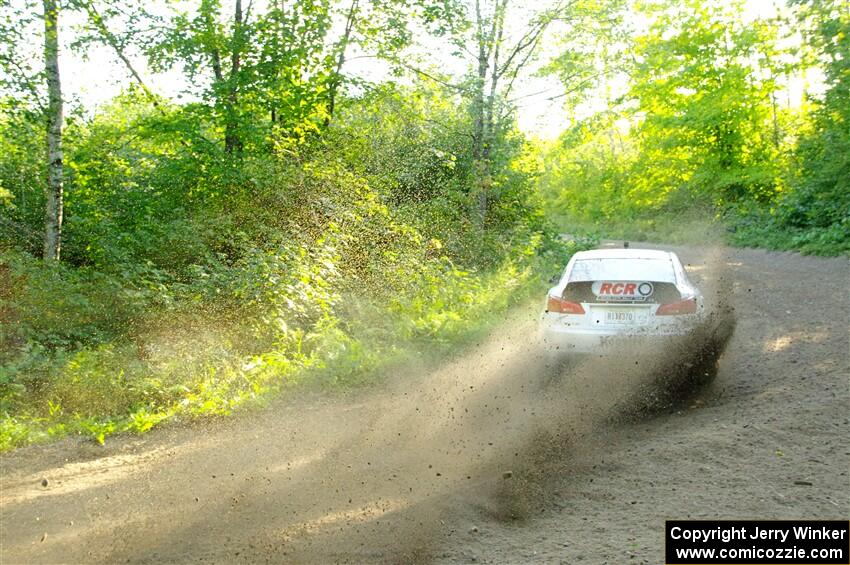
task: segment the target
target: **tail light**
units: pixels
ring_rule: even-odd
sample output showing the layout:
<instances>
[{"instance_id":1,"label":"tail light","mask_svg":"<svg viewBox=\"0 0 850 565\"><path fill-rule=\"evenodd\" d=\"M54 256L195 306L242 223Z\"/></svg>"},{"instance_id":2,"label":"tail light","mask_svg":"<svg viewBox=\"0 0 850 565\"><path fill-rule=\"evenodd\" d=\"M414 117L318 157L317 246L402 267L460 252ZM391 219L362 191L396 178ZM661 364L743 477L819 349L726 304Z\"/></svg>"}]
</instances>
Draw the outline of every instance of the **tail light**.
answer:
<instances>
[{"instance_id":1,"label":"tail light","mask_svg":"<svg viewBox=\"0 0 850 565\"><path fill-rule=\"evenodd\" d=\"M697 305L696 298L692 297L684 300L672 303L660 305L656 311L655 315L680 315L697 313Z\"/></svg>"},{"instance_id":2,"label":"tail light","mask_svg":"<svg viewBox=\"0 0 850 565\"><path fill-rule=\"evenodd\" d=\"M571 314L584 314L585 311L580 303L572 302L556 296L548 295L547 310L549 312Z\"/></svg>"}]
</instances>

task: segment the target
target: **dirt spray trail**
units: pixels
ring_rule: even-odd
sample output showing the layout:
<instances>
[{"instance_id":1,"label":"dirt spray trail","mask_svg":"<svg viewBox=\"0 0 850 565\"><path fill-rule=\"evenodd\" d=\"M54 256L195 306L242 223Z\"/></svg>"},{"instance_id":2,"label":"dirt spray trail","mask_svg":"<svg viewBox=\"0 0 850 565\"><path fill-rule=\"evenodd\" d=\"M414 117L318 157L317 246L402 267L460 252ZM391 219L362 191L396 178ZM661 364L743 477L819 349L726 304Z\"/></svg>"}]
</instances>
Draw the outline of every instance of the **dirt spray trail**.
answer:
<instances>
[{"instance_id":1,"label":"dirt spray trail","mask_svg":"<svg viewBox=\"0 0 850 565\"><path fill-rule=\"evenodd\" d=\"M629 356L582 364L567 378L541 389L541 377L548 370L535 348L537 306L510 318L483 343L436 370L411 369L395 376L385 388L342 397L290 399L266 412L208 426L160 431L143 438L115 440L105 448L68 445L24 449L3 458L2 562L375 562L488 559L504 562L535 560L541 524L551 520L578 476L605 476L608 457L633 448L622 441L622 434L643 424L617 423L615 417L637 389L658 377L658 367L634 364ZM719 287L721 267L736 261L706 249L683 257L704 286ZM598 493L594 510L608 508L612 519L627 509ZM557 544L547 559L555 559L566 550Z\"/></svg>"},{"instance_id":2,"label":"dirt spray trail","mask_svg":"<svg viewBox=\"0 0 850 565\"><path fill-rule=\"evenodd\" d=\"M199 558L261 560L325 561L404 560L429 556L458 502L488 504L486 494L498 492L500 481L519 481L528 442L562 413L565 403L557 386L541 392L541 376L545 370L530 338L537 330L532 320L523 320L435 373L400 378L387 390L351 399L316 400L303 406L288 404L274 411L213 430L186 430L150 447L141 442L128 442L124 453L27 472L8 470L3 493L4 557L12 561L191 561ZM589 427L612 403L611 394L592 393L598 402L580 401L590 383L576 387L571 428ZM516 511L495 506L493 514ZM48 487L40 487L41 476L48 477Z\"/></svg>"},{"instance_id":3,"label":"dirt spray trail","mask_svg":"<svg viewBox=\"0 0 850 565\"><path fill-rule=\"evenodd\" d=\"M850 513L850 352L848 341L850 314L847 286L850 281L850 267L846 258L805 257L792 253L728 249L717 255L727 268L713 271L701 249L677 248L693 279L709 276L730 294L737 320L735 332L721 358L714 383L663 411L642 415L623 424L595 428L591 440L573 444L567 456L540 457L536 465L546 477L543 495L534 499L533 514L528 520L498 521L470 507L455 519L468 526L449 538L435 557L437 563L662 563L665 519L847 519ZM716 279L716 272L724 273L725 281Z\"/></svg>"}]
</instances>

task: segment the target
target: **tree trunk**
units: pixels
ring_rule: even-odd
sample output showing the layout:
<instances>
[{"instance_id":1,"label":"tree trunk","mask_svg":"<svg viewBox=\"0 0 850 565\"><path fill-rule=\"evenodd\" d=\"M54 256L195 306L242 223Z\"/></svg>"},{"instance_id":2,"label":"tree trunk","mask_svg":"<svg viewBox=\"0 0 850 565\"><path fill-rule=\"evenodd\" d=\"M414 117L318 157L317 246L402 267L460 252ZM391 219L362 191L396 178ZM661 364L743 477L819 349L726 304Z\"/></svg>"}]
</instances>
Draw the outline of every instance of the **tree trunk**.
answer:
<instances>
[{"instance_id":1,"label":"tree trunk","mask_svg":"<svg viewBox=\"0 0 850 565\"><path fill-rule=\"evenodd\" d=\"M241 50L243 42L243 17L241 0L236 0L235 5L233 41L231 56L231 67L228 79L229 83L226 107L225 140L225 149L226 153L240 152L244 146L238 131L238 121L237 114L239 75L241 64Z\"/></svg>"},{"instance_id":2,"label":"tree trunk","mask_svg":"<svg viewBox=\"0 0 850 565\"><path fill-rule=\"evenodd\" d=\"M476 164L481 160L484 138L485 112L484 108L485 84L488 65L488 56L480 5L480 0L476 0L477 39L478 43L477 74L472 108L473 112L473 143L472 152L473 160Z\"/></svg>"},{"instance_id":3,"label":"tree trunk","mask_svg":"<svg viewBox=\"0 0 850 565\"><path fill-rule=\"evenodd\" d=\"M61 234L63 214L63 162L62 139L63 108L58 58L59 51L58 32L59 8L56 0L43 0L44 16L44 55L48 92L47 125L47 195L45 221L44 260L59 260L61 249Z\"/></svg>"},{"instance_id":4,"label":"tree trunk","mask_svg":"<svg viewBox=\"0 0 850 565\"><path fill-rule=\"evenodd\" d=\"M500 76L499 69L500 48L504 29L504 18L508 0L504 0L501 4L496 0L493 27L491 32L492 44L491 48L492 54L492 64L490 89L486 102L484 124L484 138L482 144L482 158L489 164L491 156L491 149L495 134L495 123L494 116L497 90Z\"/></svg>"},{"instance_id":5,"label":"tree trunk","mask_svg":"<svg viewBox=\"0 0 850 565\"><path fill-rule=\"evenodd\" d=\"M209 50L209 54L216 87L217 89L222 84L224 80L221 59L221 54L214 42L206 46ZM214 11L215 7L209 0L201 0L200 12L203 17L203 21L205 26L205 32L210 36L214 36L215 32L215 18L216 14Z\"/></svg>"},{"instance_id":6,"label":"tree trunk","mask_svg":"<svg viewBox=\"0 0 850 565\"><path fill-rule=\"evenodd\" d=\"M475 8L476 12L478 43L477 73L473 104L473 119L474 123L472 155L474 166L476 197L475 221L479 230L485 230L488 202L488 194L490 182L490 159L488 143L488 101L485 93L488 70L492 73L491 77L495 75L496 69L490 69L490 57L494 46L495 30L498 14L494 12L492 25L492 29L486 34L480 4L480 0L476 0Z\"/></svg>"},{"instance_id":7,"label":"tree trunk","mask_svg":"<svg viewBox=\"0 0 850 565\"><path fill-rule=\"evenodd\" d=\"M352 0L347 17L343 36L340 40L338 47L339 51L334 73L329 86L328 99L327 115L324 120L324 127L328 127L332 118L335 108L337 92L342 81L341 76L341 71L345 61L345 55L350 39L356 17L359 0Z\"/></svg>"}]
</instances>

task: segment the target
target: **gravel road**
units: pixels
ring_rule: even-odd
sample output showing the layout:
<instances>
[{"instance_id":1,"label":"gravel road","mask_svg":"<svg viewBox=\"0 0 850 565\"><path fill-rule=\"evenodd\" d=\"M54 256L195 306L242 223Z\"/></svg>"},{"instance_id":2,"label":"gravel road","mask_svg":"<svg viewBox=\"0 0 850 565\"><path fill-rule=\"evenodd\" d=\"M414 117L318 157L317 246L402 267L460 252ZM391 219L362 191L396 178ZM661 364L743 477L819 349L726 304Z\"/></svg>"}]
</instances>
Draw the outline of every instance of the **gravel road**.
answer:
<instances>
[{"instance_id":1,"label":"gravel road","mask_svg":"<svg viewBox=\"0 0 850 565\"><path fill-rule=\"evenodd\" d=\"M545 364L534 348L536 304L513 314L484 341L451 361L400 368L382 387L332 396L305 393L284 399L262 412L199 425L173 426L144 436L109 439L104 447L78 440L21 449L3 456L0 501L0 559L2 563L230 562L662 563L664 519L679 518L848 518L850 514L850 313L848 261L752 250L679 248L678 252L698 284L730 295L738 325L716 367L713 381L650 413L629 410L630 402L666 371L664 364L634 366L630 357L587 362L548 387L540 387Z\"/></svg>"}]
</instances>

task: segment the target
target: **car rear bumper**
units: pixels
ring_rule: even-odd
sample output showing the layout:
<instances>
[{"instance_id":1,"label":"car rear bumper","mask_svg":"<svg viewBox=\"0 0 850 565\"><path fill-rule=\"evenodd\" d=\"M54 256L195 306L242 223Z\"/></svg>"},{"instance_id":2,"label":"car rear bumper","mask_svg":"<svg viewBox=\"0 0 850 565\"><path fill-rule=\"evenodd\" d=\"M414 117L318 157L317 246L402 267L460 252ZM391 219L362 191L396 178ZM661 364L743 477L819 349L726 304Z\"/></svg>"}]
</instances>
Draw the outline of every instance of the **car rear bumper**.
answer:
<instances>
[{"instance_id":1,"label":"car rear bumper","mask_svg":"<svg viewBox=\"0 0 850 565\"><path fill-rule=\"evenodd\" d=\"M543 346L549 352L563 354L594 354L605 355L628 352L634 354L664 346L681 340L692 334L695 324L683 324L658 328L650 328L627 331L605 328L568 327L556 319L550 320L544 316L541 331Z\"/></svg>"}]
</instances>

